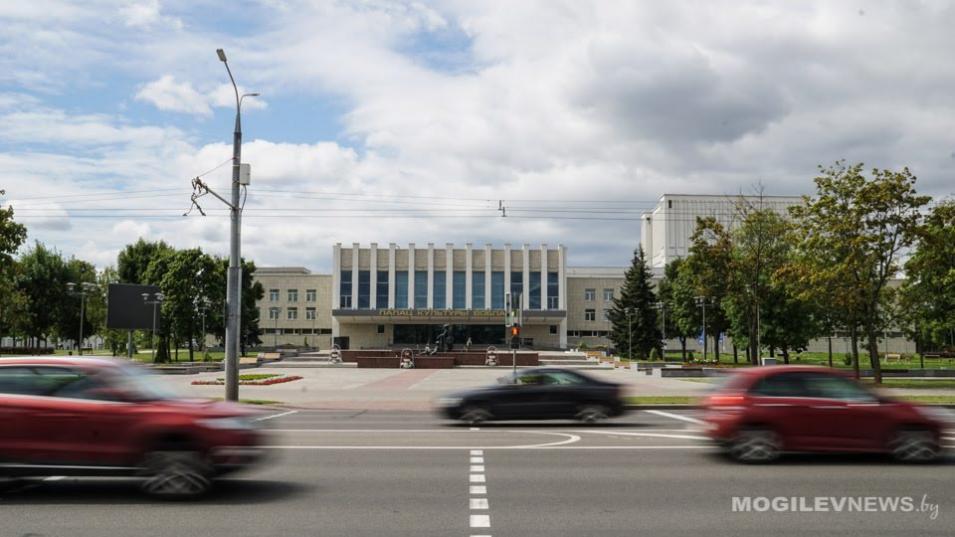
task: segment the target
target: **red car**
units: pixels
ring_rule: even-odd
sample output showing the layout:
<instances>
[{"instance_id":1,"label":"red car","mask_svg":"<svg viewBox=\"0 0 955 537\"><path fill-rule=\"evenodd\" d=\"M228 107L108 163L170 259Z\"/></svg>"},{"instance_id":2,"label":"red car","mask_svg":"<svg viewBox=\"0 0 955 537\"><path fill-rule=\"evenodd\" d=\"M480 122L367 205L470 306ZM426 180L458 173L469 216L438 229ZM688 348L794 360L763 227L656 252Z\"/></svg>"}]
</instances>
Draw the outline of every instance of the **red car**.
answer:
<instances>
[{"instance_id":1,"label":"red car","mask_svg":"<svg viewBox=\"0 0 955 537\"><path fill-rule=\"evenodd\" d=\"M942 452L940 440L946 425L945 416L938 410L919 406L875 394L845 374L827 368L796 366L770 366L742 370L730 376L704 403L704 426L706 434L724 448L732 458L744 462L769 462L784 452L886 452L903 461L923 462L937 459Z\"/></svg>"},{"instance_id":2,"label":"red car","mask_svg":"<svg viewBox=\"0 0 955 537\"><path fill-rule=\"evenodd\" d=\"M185 497L199 495L210 487L212 478L247 466L261 459L263 438L255 420L257 413L237 404L176 398L141 369L127 363L91 358L45 358L0 358L0 478L16 478L30 476L142 476L144 490L153 495Z\"/></svg>"}]
</instances>

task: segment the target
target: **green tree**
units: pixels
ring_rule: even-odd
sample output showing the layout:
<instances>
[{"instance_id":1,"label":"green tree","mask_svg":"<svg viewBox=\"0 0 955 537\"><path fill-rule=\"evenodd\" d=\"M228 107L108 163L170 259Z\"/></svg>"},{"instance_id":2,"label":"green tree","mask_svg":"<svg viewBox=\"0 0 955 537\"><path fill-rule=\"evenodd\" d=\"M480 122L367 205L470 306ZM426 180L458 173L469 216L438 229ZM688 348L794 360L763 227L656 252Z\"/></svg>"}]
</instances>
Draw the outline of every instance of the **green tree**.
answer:
<instances>
[{"instance_id":1,"label":"green tree","mask_svg":"<svg viewBox=\"0 0 955 537\"><path fill-rule=\"evenodd\" d=\"M870 179L863 176L863 163L848 166L841 161L828 168L820 167L820 175L815 178L816 196L804 198L804 204L790 208L803 238L797 271L803 294L840 311L853 339L854 367L858 376L858 354L856 343L859 329L865 340L876 382L881 383L881 365L878 353L878 338L888 324L894 292L889 286L889 281L897 275L900 252L914 242L921 225L921 208L930 201L930 197L918 195L915 190L916 177L905 167L900 171L872 169Z\"/></svg>"},{"instance_id":2,"label":"green tree","mask_svg":"<svg viewBox=\"0 0 955 537\"><path fill-rule=\"evenodd\" d=\"M128 245L118 254L117 265L119 283L145 284L147 271L151 262L158 257L173 251L172 247L162 241L156 242L148 242L141 238L136 243Z\"/></svg>"},{"instance_id":3,"label":"green tree","mask_svg":"<svg viewBox=\"0 0 955 537\"><path fill-rule=\"evenodd\" d=\"M667 339L675 337L680 341L683 362L687 360L687 339L695 334L695 329L699 326L698 309L695 305L693 288L687 277L680 278L683 259L677 258L667 264L664 270L664 276L658 287L659 300L664 306L666 314L666 322L665 335Z\"/></svg>"},{"instance_id":4,"label":"green tree","mask_svg":"<svg viewBox=\"0 0 955 537\"><path fill-rule=\"evenodd\" d=\"M720 357L718 342L721 334L726 331L729 325L722 303L728 292L733 264L733 248L730 233L713 217L697 218L696 228L691 237L691 244L688 255L682 268L697 296L706 302L706 335L713 339L714 356L718 363ZM708 343L704 340L704 350ZM702 320L697 327L702 327Z\"/></svg>"},{"instance_id":5,"label":"green tree","mask_svg":"<svg viewBox=\"0 0 955 537\"><path fill-rule=\"evenodd\" d=\"M609 315L612 326L611 339L618 349L627 349L627 356L631 358L636 357L646 359L655 348L659 354L661 342L661 336L655 307L656 299L653 289L651 272L646 262L642 247L638 247L634 254L631 266L625 274L625 280L620 293L614 299Z\"/></svg>"},{"instance_id":6,"label":"green tree","mask_svg":"<svg viewBox=\"0 0 955 537\"><path fill-rule=\"evenodd\" d=\"M95 268L92 264L74 257L64 261L62 279L63 285L60 290L62 298L59 302L56 313L55 332L58 338L77 342L77 348L83 343L78 341L79 335L81 309L84 310L83 329L83 335L84 339L94 334L97 327L91 320L90 311L81 307L82 296L70 294L67 289L67 283L76 283L78 291L82 283L97 283L97 276ZM102 290L97 289L87 293L86 298L87 305L99 298Z\"/></svg>"},{"instance_id":7,"label":"green tree","mask_svg":"<svg viewBox=\"0 0 955 537\"><path fill-rule=\"evenodd\" d=\"M219 289L219 282L224 276L221 270L221 264L214 258L205 254L198 248L178 251L170 255L166 269L160 280L160 286L165 297L162 307L164 317L167 321L172 332L179 338L184 339L188 346L190 362L194 359L194 342L203 337L200 317L203 299L207 299Z\"/></svg>"},{"instance_id":8,"label":"green tree","mask_svg":"<svg viewBox=\"0 0 955 537\"><path fill-rule=\"evenodd\" d=\"M935 206L929 214L919 232L915 252L905 264L907 278L901 289L900 306L907 332L915 339L921 350L926 346L935 349L953 344L952 335L955 331L955 200L947 200Z\"/></svg>"},{"instance_id":9,"label":"green tree","mask_svg":"<svg viewBox=\"0 0 955 537\"><path fill-rule=\"evenodd\" d=\"M20 324L19 320L25 303L25 299L15 283L18 277L20 267L14 256L27 237L27 231L25 226L14 221L14 212L12 207L0 208L0 347L5 334L15 334ZM0 189L0 196L5 195L4 191Z\"/></svg>"}]
</instances>

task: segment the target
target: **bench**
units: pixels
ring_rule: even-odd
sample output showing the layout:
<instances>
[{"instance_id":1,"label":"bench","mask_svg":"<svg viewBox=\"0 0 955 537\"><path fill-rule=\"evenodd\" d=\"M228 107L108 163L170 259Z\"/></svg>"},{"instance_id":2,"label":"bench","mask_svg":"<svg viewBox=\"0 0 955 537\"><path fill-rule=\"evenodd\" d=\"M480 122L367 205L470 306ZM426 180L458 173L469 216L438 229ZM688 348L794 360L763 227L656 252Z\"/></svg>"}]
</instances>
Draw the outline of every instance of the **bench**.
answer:
<instances>
[{"instance_id":1,"label":"bench","mask_svg":"<svg viewBox=\"0 0 955 537\"><path fill-rule=\"evenodd\" d=\"M889 362L893 360L898 361L902 361L902 355L897 353L886 353L885 358L886 362Z\"/></svg>"}]
</instances>

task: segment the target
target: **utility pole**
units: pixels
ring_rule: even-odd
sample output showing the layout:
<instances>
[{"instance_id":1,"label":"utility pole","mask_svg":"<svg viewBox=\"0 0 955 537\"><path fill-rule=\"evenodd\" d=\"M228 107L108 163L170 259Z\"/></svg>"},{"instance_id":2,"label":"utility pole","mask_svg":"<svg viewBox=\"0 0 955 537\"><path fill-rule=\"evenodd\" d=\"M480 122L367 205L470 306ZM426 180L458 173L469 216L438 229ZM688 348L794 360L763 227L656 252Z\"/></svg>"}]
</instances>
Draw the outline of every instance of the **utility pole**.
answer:
<instances>
[{"instance_id":1,"label":"utility pole","mask_svg":"<svg viewBox=\"0 0 955 537\"><path fill-rule=\"evenodd\" d=\"M656 302L655 306L661 313L662 318L661 325L661 332L662 354L661 358L665 360L665 354L667 346L666 325L666 304L663 302Z\"/></svg>"},{"instance_id":2,"label":"utility pole","mask_svg":"<svg viewBox=\"0 0 955 537\"><path fill-rule=\"evenodd\" d=\"M226 400L238 401L238 354L240 346L241 322L241 219L240 191L241 145L242 140L241 125L241 101L246 96L258 96L257 92L240 95L223 49L217 49L218 58L225 66L234 89L236 101L236 110L233 145L233 163L231 193L231 202L226 202L230 209L230 255L227 279L227 314L225 332L225 370Z\"/></svg>"},{"instance_id":3,"label":"utility pole","mask_svg":"<svg viewBox=\"0 0 955 537\"><path fill-rule=\"evenodd\" d=\"M632 308L627 308L626 310L628 322L628 359L632 361L633 356L632 353Z\"/></svg>"},{"instance_id":4,"label":"utility pole","mask_svg":"<svg viewBox=\"0 0 955 537\"><path fill-rule=\"evenodd\" d=\"M164 297L163 293L159 292L153 294L153 299L150 301L150 293L141 293L145 304L153 306L153 311L152 330L150 336L150 345L152 352L152 361L155 363L156 352L154 342L155 333L157 329L157 312L158 306L162 304Z\"/></svg>"},{"instance_id":5,"label":"utility pole","mask_svg":"<svg viewBox=\"0 0 955 537\"><path fill-rule=\"evenodd\" d=\"M79 334L77 342L77 347L78 355L82 357L82 347L84 326L85 308L86 296L94 291L99 287L94 283L88 282L75 283L71 282L66 284L69 295L80 297L81 305L79 323Z\"/></svg>"},{"instance_id":6,"label":"utility pole","mask_svg":"<svg viewBox=\"0 0 955 537\"><path fill-rule=\"evenodd\" d=\"M703 361L706 362L707 358L707 346L706 323L706 297L702 296L696 296L696 303L702 307L702 321L703 319L702 328L703 350Z\"/></svg>"}]
</instances>

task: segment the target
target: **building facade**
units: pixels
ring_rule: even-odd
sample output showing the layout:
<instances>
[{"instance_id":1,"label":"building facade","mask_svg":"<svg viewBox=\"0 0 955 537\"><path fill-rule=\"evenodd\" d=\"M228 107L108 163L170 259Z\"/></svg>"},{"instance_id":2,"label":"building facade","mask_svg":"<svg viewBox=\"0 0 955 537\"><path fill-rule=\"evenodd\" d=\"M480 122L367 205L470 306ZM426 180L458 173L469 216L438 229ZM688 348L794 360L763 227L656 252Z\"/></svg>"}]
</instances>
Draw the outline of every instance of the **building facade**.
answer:
<instances>
[{"instance_id":1,"label":"building facade","mask_svg":"<svg viewBox=\"0 0 955 537\"><path fill-rule=\"evenodd\" d=\"M662 276L662 269L672 260L687 256L691 242L690 238L695 230L697 218L713 217L729 230L735 227L747 209L760 207L772 209L782 215L788 215L788 207L802 203L799 196L733 196L664 194L654 209L641 215L641 244L650 266L658 276Z\"/></svg>"}]
</instances>

